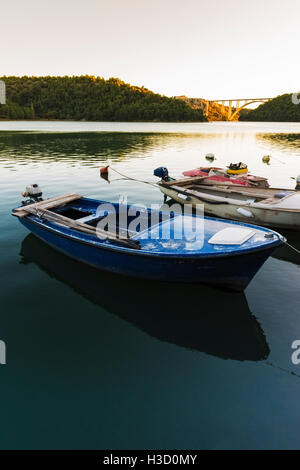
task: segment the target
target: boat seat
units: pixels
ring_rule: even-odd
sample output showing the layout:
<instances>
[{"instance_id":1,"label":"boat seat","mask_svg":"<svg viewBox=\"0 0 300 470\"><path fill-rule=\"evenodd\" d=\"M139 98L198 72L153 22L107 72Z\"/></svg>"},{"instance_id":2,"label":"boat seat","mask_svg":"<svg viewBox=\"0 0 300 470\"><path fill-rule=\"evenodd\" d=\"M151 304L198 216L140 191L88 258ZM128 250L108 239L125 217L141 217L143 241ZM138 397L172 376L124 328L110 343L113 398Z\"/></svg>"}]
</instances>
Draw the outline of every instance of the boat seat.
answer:
<instances>
[{"instance_id":1,"label":"boat seat","mask_svg":"<svg viewBox=\"0 0 300 470\"><path fill-rule=\"evenodd\" d=\"M94 219L96 215L97 214L93 213L89 215L78 219L76 220L83 223L86 223Z\"/></svg>"},{"instance_id":2,"label":"boat seat","mask_svg":"<svg viewBox=\"0 0 300 470\"><path fill-rule=\"evenodd\" d=\"M88 223L92 221L98 221L110 214L109 212L105 211L102 213L93 212L88 215L78 219L76 220L82 223Z\"/></svg>"}]
</instances>

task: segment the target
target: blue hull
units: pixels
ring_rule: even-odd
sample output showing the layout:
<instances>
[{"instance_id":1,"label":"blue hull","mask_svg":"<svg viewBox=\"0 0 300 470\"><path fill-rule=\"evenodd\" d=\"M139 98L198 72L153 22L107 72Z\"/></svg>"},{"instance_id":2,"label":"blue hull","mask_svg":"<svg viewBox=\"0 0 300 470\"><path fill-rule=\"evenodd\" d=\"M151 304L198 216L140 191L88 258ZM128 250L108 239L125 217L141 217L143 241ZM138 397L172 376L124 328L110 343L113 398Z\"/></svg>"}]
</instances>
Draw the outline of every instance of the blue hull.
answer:
<instances>
[{"instance_id":1,"label":"blue hull","mask_svg":"<svg viewBox=\"0 0 300 470\"><path fill-rule=\"evenodd\" d=\"M74 238L45 226L29 217L19 219L21 223L34 234L51 246L70 257L99 269L133 277L178 282L204 283L236 290L243 290L273 251L281 242L271 244L262 248L242 253L226 253L222 256L208 256L204 257L182 256L171 257L145 254L139 251L113 249L109 246L93 245L79 238Z\"/></svg>"}]
</instances>

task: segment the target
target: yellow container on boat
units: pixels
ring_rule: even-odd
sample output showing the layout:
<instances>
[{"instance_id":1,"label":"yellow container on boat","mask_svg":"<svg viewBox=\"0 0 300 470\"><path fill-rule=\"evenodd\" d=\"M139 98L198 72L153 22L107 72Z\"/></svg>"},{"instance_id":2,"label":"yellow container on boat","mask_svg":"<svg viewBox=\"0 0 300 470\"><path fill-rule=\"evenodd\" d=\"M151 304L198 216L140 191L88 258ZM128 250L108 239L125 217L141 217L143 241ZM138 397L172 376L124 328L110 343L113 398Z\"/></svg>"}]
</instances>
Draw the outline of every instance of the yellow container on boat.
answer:
<instances>
[{"instance_id":1,"label":"yellow container on boat","mask_svg":"<svg viewBox=\"0 0 300 470\"><path fill-rule=\"evenodd\" d=\"M227 172L227 174L243 174L248 173L248 168L243 168L235 170L229 169L228 167Z\"/></svg>"}]
</instances>

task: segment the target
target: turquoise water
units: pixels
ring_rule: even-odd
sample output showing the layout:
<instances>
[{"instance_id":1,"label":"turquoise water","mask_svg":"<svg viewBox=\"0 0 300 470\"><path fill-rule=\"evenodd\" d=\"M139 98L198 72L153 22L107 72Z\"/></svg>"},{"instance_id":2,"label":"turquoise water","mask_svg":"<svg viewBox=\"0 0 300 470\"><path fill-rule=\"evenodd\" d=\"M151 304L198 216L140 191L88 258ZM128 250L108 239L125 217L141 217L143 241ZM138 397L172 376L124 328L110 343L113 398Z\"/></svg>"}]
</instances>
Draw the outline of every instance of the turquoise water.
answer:
<instances>
[{"instance_id":1,"label":"turquoise water","mask_svg":"<svg viewBox=\"0 0 300 470\"><path fill-rule=\"evenodd\" d=\"M73 191L89 196L116 201L123 195L131 202L150 204L163 202L163 196L154 186L123 180L112 174L110 184L99 178L99 167L110 163L113 168L132 177L154 182L153 169L161 165L168 166L171 175L180 176L183 170L206 164L205 153L214 152L219 166L238 161L246 162L253 173L268 176L273 186L294 188L294 177L300 174L300 124L228 123L191 124L0 122L1 214L1 287L0 340L6 341L7 365L0 365L0 448L147 449L300 448L299 421L300 367L291 362L291 343L300 337L300 256L286 247L278 249L265 264L243 294L224 292L203 286L175 285L122 278L95 271L57 253L30 235L9 212L22 200L20 194L28 183L39 182L46 197ZM284 232L291 243L300 249L299 234ZM266 153L272 156L270 165L263 164L261 159Z\"/></svg>"}]
</instances>

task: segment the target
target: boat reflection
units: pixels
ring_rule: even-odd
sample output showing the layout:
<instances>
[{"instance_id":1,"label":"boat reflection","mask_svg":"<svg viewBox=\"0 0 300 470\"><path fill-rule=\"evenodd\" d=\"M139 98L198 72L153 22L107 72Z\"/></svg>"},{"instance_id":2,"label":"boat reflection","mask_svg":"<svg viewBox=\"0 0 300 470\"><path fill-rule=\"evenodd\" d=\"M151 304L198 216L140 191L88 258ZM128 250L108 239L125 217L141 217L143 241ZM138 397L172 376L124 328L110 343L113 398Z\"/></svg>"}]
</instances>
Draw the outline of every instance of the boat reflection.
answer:
<instances>
[{"instance_id":1,"label":"boat reflection","mask_svg":"<svg viewBox=\"0 0 300 470\"><path fill-rule=\"evenodd\" d=\"M23 240L21 250L21 264L33 262L49 275L71 287L78 293L110 312L131 323L141 330L157 339L226 359L259 361L265 359L270 352L262 329L250 311L244 294L227 292L199 285L163 283L127 278L99 271L71 259L61 254L30 234Z\"/></svg>"},{"instance_id":2,"label":"boat reflection","mask_svg":"<svg viewBox=\"0 0 300 470\"><path fill-rule=\"evenodd\" d=\"M298 251L296 251L289 246L285 244L278 248L273 252L272 257L277 258L277 259L290 262L296 265L300 265L300 242L299 231L286 230L280 229L280 233L286 238L288 243L294 247Z\"/></svg>"}]
</instances>

